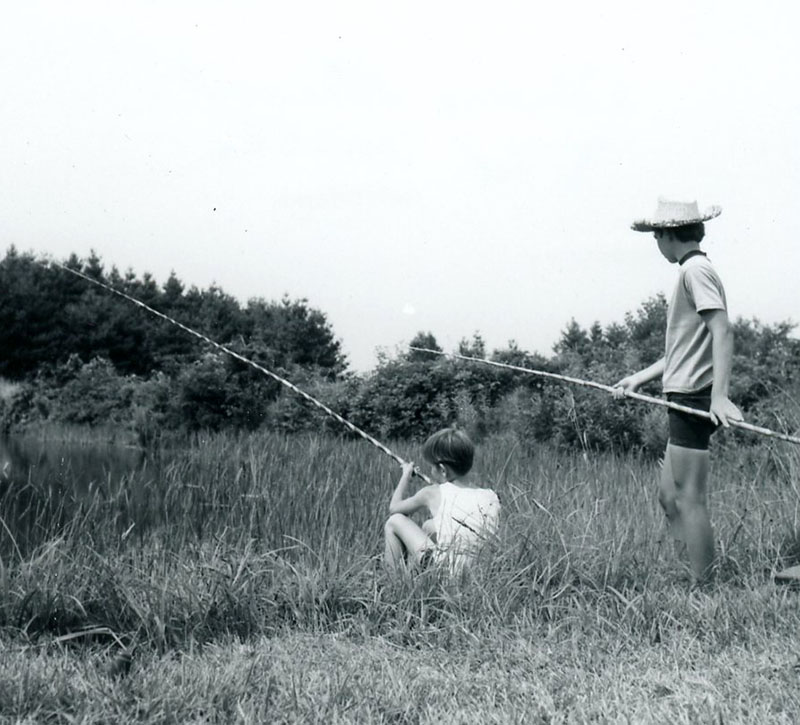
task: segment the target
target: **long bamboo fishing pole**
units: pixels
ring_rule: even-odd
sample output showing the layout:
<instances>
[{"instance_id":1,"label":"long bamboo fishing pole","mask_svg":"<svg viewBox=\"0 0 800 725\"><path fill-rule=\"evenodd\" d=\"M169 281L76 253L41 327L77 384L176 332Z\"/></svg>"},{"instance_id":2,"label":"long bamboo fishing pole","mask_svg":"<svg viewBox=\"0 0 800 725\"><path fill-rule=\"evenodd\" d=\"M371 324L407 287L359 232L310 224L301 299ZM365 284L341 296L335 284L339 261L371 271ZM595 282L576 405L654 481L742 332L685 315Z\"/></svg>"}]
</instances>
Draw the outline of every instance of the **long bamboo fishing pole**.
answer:
<instances>
[{"instance_id":1,"label":"long bamboo fishing pole","mask_svg":"<svg viewBox=\"0 0 800 725\"><path fill-rule=\"evenodd\" d=\"M326 405L281 376L180 322L128 294L70 267L53 260L49 260L42 266L52 265L83 279L123 298L178 327L223 352L252 367L288 388L336 420L350 430L366 440L385 454L402 465L407 462L379 441L334 411ZM415 467L414 473L429 484L432 483L431 479Z\"/></svg>"},{"instance_id":2,"label":"long bamboo fishing pole","mask_svg":"<svg viewBox=\"0 0 800 725\"><path fill-rule=\"evenodd\" d=\"M455 353L451 353L412 346L408 348L412 350L469 361L552 379L601 390L614 394L616 389L612 386L582 379L534 369ZM662 406L711 420L711 414L706 411L696 409L669 401L634 392L624 391L622 395L639 401ZM800 438L742 421L730 420L730 425L758 434L800 445Z\"/></svg>"}]
</instances>

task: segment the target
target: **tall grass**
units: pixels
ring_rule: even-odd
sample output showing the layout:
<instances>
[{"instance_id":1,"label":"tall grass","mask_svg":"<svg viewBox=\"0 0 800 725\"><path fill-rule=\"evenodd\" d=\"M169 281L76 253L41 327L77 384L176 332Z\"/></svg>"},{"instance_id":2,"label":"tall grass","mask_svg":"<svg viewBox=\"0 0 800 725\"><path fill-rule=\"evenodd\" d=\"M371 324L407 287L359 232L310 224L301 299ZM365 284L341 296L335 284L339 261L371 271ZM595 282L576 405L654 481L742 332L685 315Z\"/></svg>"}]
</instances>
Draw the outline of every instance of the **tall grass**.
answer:
<instances>
[{"instance_id":1,"label":"tall grass","mask_svg":"<svg viewBox=\"0 0 800 725\"><path fill-rule=\"evenodd\" d=\"M199 436L185 449L147 461L135 475L95 482L80 492L33 480L1 488L0 624L30 639L47 632L66 641L98 640L112 646L182 647L230 633L241 637L291 629L385 635L404 642L422 636L447 642L499 624L527 629L554 626L615 628L631 636L654 637L679 620L687 626L682 598L673 594L688 588L688 576L675 557L655 497L656 470L652 463L622 456L567 455L545 448L526 453L512 438L497 437L481 444L473 477L498 491L503 505L502 529L466 582L450 582L435 572L393 581L385 575L380 562L382 525L398 471L395 464L364 443L319 436ZM767 445L756 448L719 450L714 459L711 501L719 552L718 585L755 592L775 567L800 559L798 532L800 457L792 447ZM731 607L728 627L748 632L754 619L771 616L754 605ZM421 460L417 449L397 444L404 457ZM708 613L699 612L696 625L701 632Z\"/></svg>"}]
</instances>

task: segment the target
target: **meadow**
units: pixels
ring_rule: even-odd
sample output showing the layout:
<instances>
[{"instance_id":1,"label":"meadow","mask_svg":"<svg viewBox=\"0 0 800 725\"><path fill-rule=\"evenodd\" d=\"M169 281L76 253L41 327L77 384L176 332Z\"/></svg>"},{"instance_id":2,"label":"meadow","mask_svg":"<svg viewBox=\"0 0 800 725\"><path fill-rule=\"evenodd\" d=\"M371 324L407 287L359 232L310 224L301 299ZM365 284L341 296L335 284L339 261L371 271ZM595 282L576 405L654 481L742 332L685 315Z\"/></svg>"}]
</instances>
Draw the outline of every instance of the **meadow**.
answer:
<instances>
[{"instance_id":1,"label":"meadow","mask_svg":"<svg viewBox=\"0 0 800 725\"><path fill-rule=\"evenodd\" d=\"M497 489L503 504L502 528L467 578L451 582L433 570L398 580L389 578L381 565L382 524L400 467L365 442L318 435L219 435L198 437L163 461L156 454L133 475L93 481L80 493L42 482L0 482L0 722L110 723L157 722L339 723L796 722L800 719L799 589L772 581L774 570L800 560L800 451L788 444L760 441L744 447L727 434L719 435L712 450L711 505L719 556L714 584L696 589L668 539L656 497L657 463L628 455L576 453L526 446L511 436L495 435L480 443L473 478ZM419 450L410 443L389 444L400 456L420 461Z\"/></svg>"}]
</instances>

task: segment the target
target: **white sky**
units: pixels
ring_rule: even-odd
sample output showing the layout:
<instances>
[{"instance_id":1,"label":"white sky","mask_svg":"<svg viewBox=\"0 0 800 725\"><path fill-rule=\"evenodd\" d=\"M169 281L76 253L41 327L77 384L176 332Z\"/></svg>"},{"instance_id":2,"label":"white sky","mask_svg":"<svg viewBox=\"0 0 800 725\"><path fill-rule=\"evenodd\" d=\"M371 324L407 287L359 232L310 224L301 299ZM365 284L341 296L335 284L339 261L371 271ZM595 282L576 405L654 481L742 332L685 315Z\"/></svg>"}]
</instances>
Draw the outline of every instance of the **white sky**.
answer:
<instances>
[{"instance_id":1,"label":"white sky","mask_svg":"<svg viewBox=\"0 0 800 725\"><path fill-rule=\"evenodd\" d=\"M96 251L108 267L151 273L163 284L172 269L187 286L217 284L244 303L249 297L303 297L326 314L354 369L367 370L375 364L375 349L405 344L419 331L431 331L447 351L479 330L492 350L514 337L523 348L547 354L572 316L582 325L619 321L649 296L670 289L676 270L660 257L651 236L629 231L631 221L653 212L659 194L723 206L723 215L707 225L706 249L725 281L732 316L756 317L766 323L799 318L800 77L799 6L790 2L429 2L139 2L14 2L4 7L0 36L0 253L10 246L59 258Z\"/></svg>"}]
</instances>

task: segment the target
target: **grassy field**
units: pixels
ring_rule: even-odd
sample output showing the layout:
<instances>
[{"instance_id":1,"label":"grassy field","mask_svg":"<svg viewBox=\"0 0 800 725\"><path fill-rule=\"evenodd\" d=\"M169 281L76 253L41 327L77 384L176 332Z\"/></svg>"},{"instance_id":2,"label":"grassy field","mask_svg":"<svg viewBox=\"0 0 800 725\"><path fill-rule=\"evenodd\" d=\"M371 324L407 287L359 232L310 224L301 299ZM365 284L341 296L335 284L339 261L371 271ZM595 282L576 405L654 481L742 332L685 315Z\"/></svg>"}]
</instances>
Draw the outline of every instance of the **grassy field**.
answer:
<instances>
[{"instance_id":1,"label":"grassy field","mask_svg":"<svg viewBox=\"0 0 800 725\"><path fill-rule=\"evenodd\" d=\"M41 484L0 488L0 722L465 722L796 722L800 719L799 590L772 582L774 569L800 560L800 454L789 445L764 443L748 448L720 436L713 453L711 503L719 554L715 583L696 590L666 535L655 493L657 464L628 457L569 455L546 449L529 450L507 437L484 441L479 448L474 477L498 490L504 505L501 533L467 581L449 582L433 571L400 581L388 579L380 564L382 524L399 467L366 443L313 437L203 437L162 465L145 466L134 478L96 483L79 497ZM419 460L419 450L397 443L398 454Z\"/></svg>"}]
</instances>

